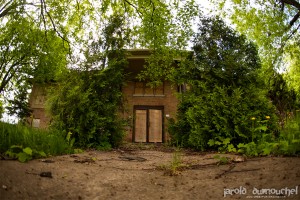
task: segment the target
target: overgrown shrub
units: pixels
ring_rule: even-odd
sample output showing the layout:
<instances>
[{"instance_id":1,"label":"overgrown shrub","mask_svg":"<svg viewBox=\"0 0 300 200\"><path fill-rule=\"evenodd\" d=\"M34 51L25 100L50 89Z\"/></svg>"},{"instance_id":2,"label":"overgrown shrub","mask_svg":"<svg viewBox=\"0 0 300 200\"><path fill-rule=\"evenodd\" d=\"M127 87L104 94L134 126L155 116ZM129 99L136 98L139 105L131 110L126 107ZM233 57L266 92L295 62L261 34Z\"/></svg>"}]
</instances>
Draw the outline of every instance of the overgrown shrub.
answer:
<instances>
[{"instance_id":1,"label":"overgrown shrub","mask_svg":"<svg viewBox=\"0 0 300 200\"><path fill-rule=\"evenodd\" d=\"M189 63L181 66L183 67L177 75L177 79L190 85L191 89L186 93L181 96L181 100L178 111L177 122L171 123L170 130L173 142L198 149L203 150L210 148L221 150L236 151L236 145L243 142L247 142L257 141L262 133L271 135L277 128L275 110L271 103L266 97L266 92L263 82L258 75L261 66L257 51L254 45L246 40L244 36L239 35L229 28L219 19L203 18L199 26L199 32L195 37L193 50L195 55L192 58L193 64Z\"/></svg>"},{"instance_id":2,"label":"overgrown shrub","mask_svg":"<svg viewBox=\"0 0 300 200\"><path fill-rule=\"evenodd\" d=\"M71 72L69 78L54 87L55 92L50 93L49 101L52 120L51 126L64 131L66 133L71 132L73 137L75 138L75 144L81 147L93 147L106 149L117 145L122 140L123 134L123 120L118 117L118 111L122 103L122 97L121 88L123 84L123 68L125 64L122 58L119 62L114 62L113 66L109 66L104 70L84 72Z\"/></svg>"},{"instance_id":3,"label":"overgrown shrub","mask_svg":"<svg viewBox=\"0 0 300 200\"><path fill-rule=\"evenodd\" d=\"M89 46L84 53L85 61L80 64L79 68L70 72L61 79L53 89L48 98L48 108L52 117L52 121L51 126L68 133L72 133L72 137L75 138L75 145L87 148L108 149L119 144L123 137L124 133L124 121L118 116L119 110L122 105L122 94L121 89L124 83L124 69L127 64L124 48L125 41L129 39L128 34L130 30L126 26L124 16L114 15L109 20L107 26L103 28L102 34L98 41L93 41Z\"/></svg>"}]
</instances>

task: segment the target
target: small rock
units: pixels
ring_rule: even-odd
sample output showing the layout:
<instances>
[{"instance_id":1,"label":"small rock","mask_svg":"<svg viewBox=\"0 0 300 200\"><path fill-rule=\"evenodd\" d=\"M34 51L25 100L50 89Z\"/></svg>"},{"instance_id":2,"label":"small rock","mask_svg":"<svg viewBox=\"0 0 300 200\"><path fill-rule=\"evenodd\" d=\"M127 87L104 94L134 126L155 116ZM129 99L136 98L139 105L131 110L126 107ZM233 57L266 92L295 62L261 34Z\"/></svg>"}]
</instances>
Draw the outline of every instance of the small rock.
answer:
<instances>
[{"instance_id":1,"label":"small rock","mask_svg":"<svg viewBox=\"0 0 300 200\"><path fill-rule=\"evenodd\" d=\"M40 176L43 177L53 178L52 175L52 173L50 172L42 172L41 171Z\"/></svg>"},{"instance_id":2,"label":"small rock","mask_svg":"<svg viewBox=\"0 0 300 200\"><path fill-rule=\"evenodd\" d=\"M42 159L41 161L45 163L54 163L55 161L47 159Z\"/></svg>"}]
</instances>

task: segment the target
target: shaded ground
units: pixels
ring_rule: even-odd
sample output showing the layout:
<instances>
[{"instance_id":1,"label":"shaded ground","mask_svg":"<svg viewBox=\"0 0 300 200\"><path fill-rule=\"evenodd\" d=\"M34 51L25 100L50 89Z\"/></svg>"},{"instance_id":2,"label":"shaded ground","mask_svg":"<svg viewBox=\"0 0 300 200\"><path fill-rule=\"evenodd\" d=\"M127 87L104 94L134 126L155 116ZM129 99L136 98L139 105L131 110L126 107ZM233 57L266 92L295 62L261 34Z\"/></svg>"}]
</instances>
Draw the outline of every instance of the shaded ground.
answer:
<instances>
[{"instance_id":1,"label":"shaded ground","mask_svg":"<svg viewBox=\"0 0 300 200\"><path fill-rule=\"evenodd\" d=\"M258 198L255 188L260 189L280 189L285 188L298 190L285 199L300 199L300 157L268 157L248 159L244 161L242 157L237 157L233 155L221 155L229 158L230 163L223 165L217 165L218 159L213 158L215 154L202 154L187 152L182 152L180 158L182 167L181 171L175 171L176 176L171 176L170 164L174 161L174 155L180 155L175 152L150 149L142 150L123 149L108 152L90 151L81 154L53 157L45 159L34 160L27 163L21 163L17 161L0 160L0 199L81 199L177 199L224 199L224 191L230 193L229 189L241 188L245 194L228 194L225 199L235 199ZM266 199L275 199L285 197L281 195L274 195L266 198L266 195L262 195Z\"/></svg>"}]
</instances>

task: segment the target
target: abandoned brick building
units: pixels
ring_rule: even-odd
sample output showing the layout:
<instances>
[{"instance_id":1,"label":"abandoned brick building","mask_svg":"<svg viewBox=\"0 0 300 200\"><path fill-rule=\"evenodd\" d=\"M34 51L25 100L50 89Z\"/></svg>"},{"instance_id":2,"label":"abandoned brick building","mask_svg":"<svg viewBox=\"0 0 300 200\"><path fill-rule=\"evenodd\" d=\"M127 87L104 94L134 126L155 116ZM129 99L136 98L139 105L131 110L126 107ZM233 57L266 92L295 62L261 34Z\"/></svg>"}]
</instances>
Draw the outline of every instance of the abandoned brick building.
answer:
<instances>
[{"instance_id":1,"label":"abandoned brick building","mask_svg":"<svg viewBox=\"0 0 300 200\"><path fill-rule=\"evenodd\" d=\"M142 69L145 64L145 59L150 56L150 51L145 49L139 49L137 50L127 50L131 53L127 57L129 65L127 69L129 74L131 74L122 90L124 95L126 112L122 113L123 117L128 119L132 122L128 128L127 126L127 135L125 139L128 141L137 142L149 142L158 143L167 141L168 138L167 125L169 118L174 118L176 114L178 101L176 94L178 91L178 87L172 84L168 81L164 81L162 85L156 88L152 88L146 85L146 83L138 81L135 77ZM51 117L47 115L45 111L46 89L43 87L36 84L33 87L30 97L29 103L32 110L31 124L33 127L46 128L50 121Z\"/></svg>"}]
</instances>

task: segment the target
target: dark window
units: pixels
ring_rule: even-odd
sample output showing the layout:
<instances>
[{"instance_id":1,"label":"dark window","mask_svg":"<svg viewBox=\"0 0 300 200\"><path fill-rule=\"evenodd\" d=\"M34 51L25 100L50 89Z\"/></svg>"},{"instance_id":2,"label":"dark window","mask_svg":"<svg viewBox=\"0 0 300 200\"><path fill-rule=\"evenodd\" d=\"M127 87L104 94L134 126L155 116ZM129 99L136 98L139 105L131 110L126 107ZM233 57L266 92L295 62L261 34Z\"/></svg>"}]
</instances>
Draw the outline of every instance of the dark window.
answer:
<instances>
[{"instance_id":1,"label":"dark window","mask_svg":"<svg viewBox=\"0 0 300 200\"><path fill-rule=\"evenodd\" d=\"M135 82L134 91L134 96L163 96L164 94L164 84L161 84L161 85L154 88L153 88L150 86L145 82Z\"/></svg>"},{"instance_id":2,"label":"dark window","mask_svg":"<svg viewBox=\"0 0 300 200\"><path fill-rule=\"evenodd\" d=\"M180 84L182 85L178 85L177 90L178 93L185 93L187 89L186 84Z\"/></svg>"}]
</instances>

